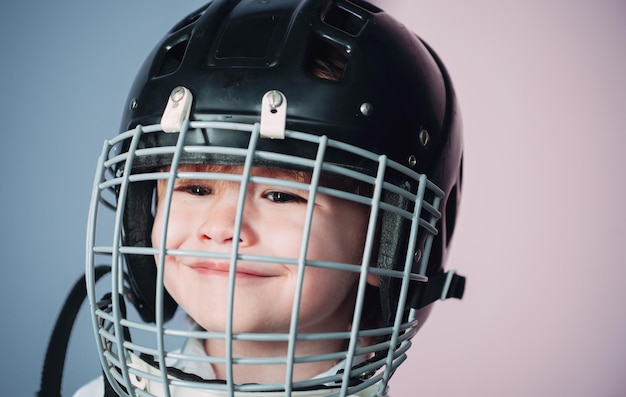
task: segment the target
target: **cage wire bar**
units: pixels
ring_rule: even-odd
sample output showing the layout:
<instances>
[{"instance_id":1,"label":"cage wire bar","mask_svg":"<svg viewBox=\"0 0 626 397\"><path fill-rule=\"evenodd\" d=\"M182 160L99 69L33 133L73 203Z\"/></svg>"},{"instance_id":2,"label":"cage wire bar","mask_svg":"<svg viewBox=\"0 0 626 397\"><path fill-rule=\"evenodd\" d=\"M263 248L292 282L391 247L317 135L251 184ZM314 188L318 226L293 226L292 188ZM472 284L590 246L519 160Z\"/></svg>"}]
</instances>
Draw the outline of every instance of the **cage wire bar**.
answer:
<instances>
[{"instance_id":1,"label":"cage wire bar","mask_svg":"<svg viewBox=\"0 0 626 397\"><path fill-rule=\"evenodd\" d=\"M166 358L190 359L182 354L166 352L164 339L167 334L190 337L194 331L179 331L166 329L162 310L156 310L155 326L144 326L122 318L125 310L123 301L125 276L122 264L124 254L158 255L157 271L156 306L162 307L165 292L163 282L166 255L176 255L178 251L166 249L167 221L159 237L160 245L158 249L146 247L126 247L121 243L123 218L126 195L130 183L145 180L167 179L165 219L169 218L173 188L176 178L186 173L177 171L184 152L210 153L225 150L234 155L245 157L242 174L232 178L241 182L237 206L234 233L235 243L228 257L230 264L229 276L228 317L224 337L226 345L226 391L230 397L234 397L236 392L246 390L248 386L234 384L233 365L247 361L233 358L232 342L236 339L254 339L255 335L235 334L233 328L234 291L236 267L239 260L274 261L278 258L239 254L239 239L248 182L261 183L265 178L251 176L255 159L289 158L294 164L308 167L313 170L308 190L309 195L300 253L291 263L298 266L296 291L294 295L289 334L275 334L275 340L287 339L288 344L284 390L286 396L290 396L296 384L305 385L306 381L293 382L294 367L295 363L326 359L324 355L296 358L295 351L297 340L317 337L297 333L305 266L341 268L342 264L326 263L306 259L315 198L320 192L371 206L363 258L361 265L353 325L349 332L336 334L349 338L345 361L340 394L345 395L361 390L381 380L381 387L385 387L399 362L403 361L414 331L413 308L406 324L403 317L410 281L426 282L425 272L434 236L437 232L436 223L441 216L438 210L443 192L423 175L417 173L380 155L328 138L287 130L286 138L318 144L315 159L303 159L256 149L259 136L260 123L250 124L185 120L174 146L137 149L142 135L161 131L158 125L138 126L104 143L94 181L88 219L86 280L90 303L97 302L94 273L96 255L110 254L112 262L112 289L109 308L94 308L91 316L102 366L106 368L114 364L120 371L104 371L107 379L117 393L123 393L118 382L131 386L131 375L153 377L128 364L127 349L144 352L152 352L158 364L164 397L171 397L169 384L185 384L185 380L173 380L168 377ZM379 211L388 211L412 220L407 254L414 251L419 226L428 232L418 275L412 272L413 255L407 255L402 270L381 269L369 266ZM401 278L400 298L392 326L372 331L360 329L359 325L363 308L366 280L369 274ZM357 342L360 335L390 334L389 340L385 343L388 350L383 373L375 375L356 386L350 386L354 361L357 354L378 349L379 345L360 348ZM185 145L185 137L191 128L216 128L250 131L250 138L247 148L221 148ZM336 165L323 163L327 146L359 155L378 164L375 177ZM374 188L371 198L319 186L320 177L323 170L373 184ZM98 246L96 239L96 221L99 215L100 204L115 210L115 231L111 248ZM147 156L164 153L173 155L169 172L131 174L135 156ZM156 348L151 351L123 339L127 327L148 330L156 334ZM414 194L384 180L388 169L399 171L418 182L418 191ZM409 212L381 200L383 190L392 191L413 202L413 211ZM130 147L126 153L116 154L111 149L130 139ZM110 203L103 196L104 192L118 190L117 203ZM381 369L381 363L374 362L358 370ZM434 194L432 204L424 200L426 189ZM200 332L203 338L216 336L207 332ZM423 210L431 215L426 220L422 216ZM108 323L107 327L101 328L99 322ZM108 171L114 175L109 179L105 176ZM330 334L316 336L327 339ZM185 252L189 255L203 253Z\"/></svg>"}]
</instances>

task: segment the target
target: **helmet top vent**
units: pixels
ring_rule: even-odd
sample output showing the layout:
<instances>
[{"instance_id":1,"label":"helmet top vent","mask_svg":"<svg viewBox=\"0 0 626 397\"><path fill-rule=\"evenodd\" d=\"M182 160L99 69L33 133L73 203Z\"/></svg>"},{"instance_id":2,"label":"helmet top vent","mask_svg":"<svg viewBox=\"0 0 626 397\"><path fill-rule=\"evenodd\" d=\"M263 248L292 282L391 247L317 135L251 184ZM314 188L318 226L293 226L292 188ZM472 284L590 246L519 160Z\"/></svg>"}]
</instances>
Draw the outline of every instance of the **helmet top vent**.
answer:
<instances>
[{"instance_id":1,"label":"helmet top vent","mask_svg":"<svg viewBox=\"0 0 626 397\"><path fill-rule=\"evenodd\" d=\"M188 43L188 39L183 39L185 40L179 42L174 45L168 46L165 48L166 50L159 67L156 73L155 77L166 75L174 72L178 69L182 62Z\"/></svg>"},{"instance_id":2,"label":"helmet top vent","mask_svg":"<svg viewBox=\"0 0 626 397\"><path fill-rule=\"evenodd\" d=\"M367 20L357 13L334 3L329 9L323 18L323 21L327 24L335 28L352 36L358 36L365 25Z\"/></svg>"}]
</instances>

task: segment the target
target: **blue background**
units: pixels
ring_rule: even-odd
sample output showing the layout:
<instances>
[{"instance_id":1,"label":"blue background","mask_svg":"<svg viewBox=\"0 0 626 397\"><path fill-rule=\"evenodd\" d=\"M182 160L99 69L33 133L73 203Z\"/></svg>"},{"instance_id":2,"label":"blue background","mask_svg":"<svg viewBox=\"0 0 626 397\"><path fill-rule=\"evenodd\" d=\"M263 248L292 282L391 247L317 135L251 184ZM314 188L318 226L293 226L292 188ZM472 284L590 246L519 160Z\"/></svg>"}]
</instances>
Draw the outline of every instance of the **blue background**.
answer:
<instances>
[{"instance_id":1,"label":"blue background","mask_svg":"<svg viewBox=\"0 0 626 397\"><path fill-rule=\"evenodd\" d=\"M105 138L114 136L118 131L120 117L130 86L143 59L171 26L205 2L188 0L184 2L144 0L122 1L85 1L73 0L51 1L12 0L3 2L0 18L0 36L3 45L0 79L1 106L0 113L2 142L0 146L1 198L0 212L2 259L0 274L1 396L32 396L38 388L42 362L48 339L58 312L71 286L84 273L86 219L96 161ZM100 370L86 311L83 306L70 343L63 389L67 396L80 385L98 375Z\"/></svg>"}]
</instances>

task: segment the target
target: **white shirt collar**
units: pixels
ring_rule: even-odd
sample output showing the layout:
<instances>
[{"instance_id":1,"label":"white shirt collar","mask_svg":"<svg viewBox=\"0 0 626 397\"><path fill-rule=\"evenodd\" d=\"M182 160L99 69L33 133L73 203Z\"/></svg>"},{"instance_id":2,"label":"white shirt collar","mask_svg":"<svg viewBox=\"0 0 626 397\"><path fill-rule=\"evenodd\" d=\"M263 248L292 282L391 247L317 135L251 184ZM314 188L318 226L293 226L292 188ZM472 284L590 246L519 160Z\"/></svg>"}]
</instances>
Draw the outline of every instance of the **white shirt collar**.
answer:
<instances>
[{"instance_id":1,"label":"white shirt collar","mask_svg":"<svg viewBox=\"0 0 626 397\"><path fill-rule=\"evenodd\" d=\"M211 365L205 362L189 360L177 360L171 365L174 367L184 372L196 375L206 380L213 380L217 378ZM188 338L181 350L181 354L199 357L206 356L206 353L202 341L195 338ZM336 374L345 367L345 360L342 360L328 370L313 377L312 379L317 379L334 375ZM366 360L361 356L355 358L355 361L353 365L357 365Z\"/></svg>"}]
</instances>

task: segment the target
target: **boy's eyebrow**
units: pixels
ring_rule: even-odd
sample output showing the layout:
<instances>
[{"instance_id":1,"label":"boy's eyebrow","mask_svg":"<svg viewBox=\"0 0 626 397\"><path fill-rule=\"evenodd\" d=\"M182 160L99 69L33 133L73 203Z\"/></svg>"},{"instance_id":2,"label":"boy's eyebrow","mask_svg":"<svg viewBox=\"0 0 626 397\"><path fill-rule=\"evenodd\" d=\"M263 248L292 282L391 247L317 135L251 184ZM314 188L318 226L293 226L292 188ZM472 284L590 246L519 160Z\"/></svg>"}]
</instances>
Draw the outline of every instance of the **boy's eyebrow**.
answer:
<instances>
[{"instance_id":1,"label":"boy's eyebrow","mask_svg":"<svg viewBox=\"0 0 626 397\"><path fill-rule=\"evenodd\" d=\"M353 180L345 177L334 175L322 174L319 182L319 186L347 192L355 193L362 196L371 197L374 187L370 184ZM252 176L288 180L306 184L311 182L312 172L299 170L264 167L253 167L252 172ZM239 175L242 171L242 166L223 165L213 164L180 164L178 168L178 172L185 173L203 173L226 174ZM221 180L198 178L181 178L177 177L177 181L180 180L184 183L188 183L194 181L205 183L210 182L230 182ZM162 171L168 171L171 167L164 167ZM165 186L160 186L158 190L163 191ZM271 182L264 185L271 186ZM235 180L231 183L238 183Z\"/></svg>"}]
</instances>

